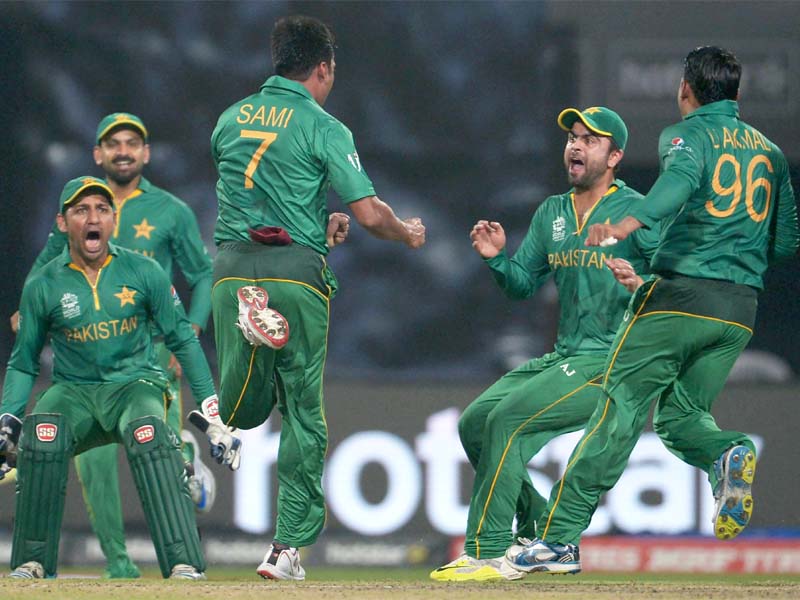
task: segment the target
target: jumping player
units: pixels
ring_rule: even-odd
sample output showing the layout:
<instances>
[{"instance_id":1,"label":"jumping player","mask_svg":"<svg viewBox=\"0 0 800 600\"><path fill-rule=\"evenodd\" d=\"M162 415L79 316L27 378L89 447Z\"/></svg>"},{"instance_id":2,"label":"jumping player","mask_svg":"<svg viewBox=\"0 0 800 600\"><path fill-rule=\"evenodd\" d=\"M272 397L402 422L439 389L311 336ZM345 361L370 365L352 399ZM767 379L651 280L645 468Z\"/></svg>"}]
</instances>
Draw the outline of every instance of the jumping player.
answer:
<instances>
[{"instance_id":1,"label":"jumping player","mask_svg":"<svg viewBox=\"0 0 800 600\"><path fill-rule=\"evenodd\" d=\"M794 197L785 156L772 141L740 119L737 100L742 66L731 52L715 47L701 47L687 54L677 100L683 121L663 130L659 143L661 173L645 200L632 206L626 217L613 224L592 224L586 243L592 246L610 238L624 240L641 229L662 222L662 242L651 263L657 276L637 289L610 352L602 382L602 397L571 457L561 481L553 487L548 505L538 523L539 538L523 549L511 549L507 555L511 564L521 571L579 572L578 542L603 494L617 482L645 425L651 404L657 401L652 424L669 450L682 460L707 472L715 496L714 533L720 539L732 539L748 525L753 509L751 490L756 465L755 446L745 433L719 430L710 411L735 361L752 336L757 298L768 262L796 254L800 238Z\"/></svg>"},{"instance_id":2,"label":"jumping player","mask_svg":"<svg viewBox=\"0 0 800 600\"><path fill-rule=\"evenodd\" d=\"M626 260L643 273L657 244L657 235L647 230L610 249L586 249L584 243L589 225L619 219L640 202L642 196L615 177L628 137L627 127L617 113L605 107L592 107L584 110L564 109L556 121L568 133L563 158L571 190L546 199L534 214L527 234L513 258L507 255L505 231L498 222L478 221L471 233L472 245L487 264L500 288L512 299L529 298L552 275L559 293L560 319L554 352L535 358L507 373L466 408L458 424L461 442L476 473L470 505L463 556L431 573L432 580L459 581L518 579L525 574L504 564L503 555L512 542L512 523L516 512L521 537L535 538L534 524L547 502L534 488L527 473L527 462L552 438L582 428L594 411L604 360L631 295L605 267L619 265Z\"/></svg>"},{"instance_id":3,"label":"jumping player","mask_svg":"<svg viewBox=\"0 0 800 600\"><path fill-rule=\"evenodd\" d=\"M399 241L414 249L425 242L425 229L419 218L401 220L377 197L356 150L351 132L322 108L334 83L334 35L324 23L310 17L292 16L278 20L270 37L275 74L256 93L235 103L221 114L211 139L212 153L218 172L218 216L215 233L218 252L214 262L212 306L220 376L220 411L224 423L247 430L263 423L276 405L282 416L278 466L278 513L274 539L257 571L263 578L301 580L305 577L297 549L314 543L325 522L322 472L328 437L324 415L322 381L327 345L329 304L338 284L326 261L331 224L326 218L327 191L330 185L351 210L357 221L377 238Z\"/></svg>"}]
</instances>

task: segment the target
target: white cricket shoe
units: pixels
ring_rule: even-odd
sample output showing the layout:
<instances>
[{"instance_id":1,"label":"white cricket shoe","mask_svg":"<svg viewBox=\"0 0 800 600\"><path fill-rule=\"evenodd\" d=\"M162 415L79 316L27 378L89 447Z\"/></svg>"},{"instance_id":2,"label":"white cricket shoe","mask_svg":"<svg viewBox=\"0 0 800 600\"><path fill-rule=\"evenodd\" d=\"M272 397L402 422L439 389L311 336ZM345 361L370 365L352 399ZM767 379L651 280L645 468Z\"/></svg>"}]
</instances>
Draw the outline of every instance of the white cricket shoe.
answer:
<instances>
[{"instance_id":1,"label":"white cricket shoe","mask_svg":"<svg viewBox=\"0 0 800 600\"><path fill-rule=\"evenodd\" d=\"M202 462L201 457L202 453L199 448L197 440L191 432L187 430L182 430L180 436L183 443L192 446L192 452L193 460L191 464L193 473L191 473L188 479L188 484L191 496L198 512L202 513L206 513L210 511L214 503L216 494L216 481L213 472Z\"/></svg>"},{"instance_id":2,"label":"white cricket shoe","mask_svg":"<svg viewBox=\"0 0 800 600\"><path fill-rule=\"evenodd\" d=\"M303 581L305 578L305 571L300 563L299 553L297 548L290 548L281 550L277 550L271 545L262 562L257 569L257 573L265 579Z\"/></svg>"},{"instance_id":3,"label":"white cricket shoe","mask_svg":"<svg viewBox=\"0 0 800 600\"><path fill-rule=\"evenodd\" d=\"M40 579L44 578L44 571L43 566L38 562L34 561L30 561L20 565L9 574L9 578L26 579Z\"/></svg>"},{"instance_id":4,"label":"white cricket shoe","mask_svg":"<svg viewBox=\"0 0 800 600\"><path fill-rule=\"evenodd\" d=\"M236 325L249 343L255 346L265 345L275 350L279 350L289 341L289 325L286 319L279 312L267 307L268 301L268 295L266 290L257 286L244 286L237 291L238 301L238 319Z\"/></svg>"},{"instance_id":5,"label":"white cricket shoe","mask_svg":"<svg viewBox=\"0 0 800 600\"><path fill-rule=\"evenodd\" d=\"M206 578L205 574L194 567L194 566L186 564L175 564L172 569L169 578L174 579L201 580L205 580Z\"/></svg>"}]
</instances>

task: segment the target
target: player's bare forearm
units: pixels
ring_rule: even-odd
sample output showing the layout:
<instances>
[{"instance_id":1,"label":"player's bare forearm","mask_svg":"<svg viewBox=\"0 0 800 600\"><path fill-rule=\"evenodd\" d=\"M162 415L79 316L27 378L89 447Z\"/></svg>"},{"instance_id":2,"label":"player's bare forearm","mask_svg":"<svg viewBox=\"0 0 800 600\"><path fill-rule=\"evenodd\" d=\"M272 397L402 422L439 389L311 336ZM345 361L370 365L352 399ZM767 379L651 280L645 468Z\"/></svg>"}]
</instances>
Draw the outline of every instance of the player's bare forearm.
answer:
<instances>
[{"instance_id":1,"label":"player's bare forearm","mask_svg":"<svg viewBox=\"0 0 800 600\"><path fill-rule=\"evenodd\" d=\"M410 247L417 248L425 244L425 228L420 219L416 217L400 220L395 214L391 207L376 196L369 196L352 203L350 207L358 223L376 238L388 240L401 241Z\"/></svg>"}]
</instances>

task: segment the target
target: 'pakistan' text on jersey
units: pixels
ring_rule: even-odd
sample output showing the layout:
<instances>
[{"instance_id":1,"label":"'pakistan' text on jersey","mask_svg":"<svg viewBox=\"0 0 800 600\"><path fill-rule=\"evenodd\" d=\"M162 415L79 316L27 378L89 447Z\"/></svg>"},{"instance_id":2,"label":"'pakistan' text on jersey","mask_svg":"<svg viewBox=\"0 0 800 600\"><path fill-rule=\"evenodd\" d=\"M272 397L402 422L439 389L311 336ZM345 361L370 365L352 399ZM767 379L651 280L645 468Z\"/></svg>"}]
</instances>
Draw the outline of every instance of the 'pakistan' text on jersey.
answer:
<instances>
[{"instance_id":1,"label":"'pakistan' text on jersey","mask_svg":"<svg viewBox=\"0 0 800 600\"><path fill-rule=\"evenodd\" d=\"M117 223L112 238L112 243L155 259L169 276L173 277L176 262L192 291L191 301L188 316L191 322L204 329L211 311L210 296L212 281L212 261L204 244L195 215L186 203L142 177L137 189L128 198L115 200ZM54 226L46 245L33 264L32 273L60 254L67 243L67 236Z\"/></svg>"},{"instance_id":2,"label":"'pakistan' text on jersey","mask_svg":"<svg viewBox=\"0 0 800 600\"><path fill-rule=\"evenodd\" d=\"M780 149L762 134L739 118L738 103L726 99L702 106L686 116L683 121L665 129L660 136L659 147L661 174L644 201L630 214L648 227L661 219L662 243L652 261L653 272L663 274L674 273L692 277L724 280L763 290L763 275L770 259L790 256L796 252L799 239L795 201L786 160Z\"/></svg>"},{"instance_id":3,"label":"'pakistan' text on jersey","mask_svg":"<svg viewBox=\"0 0 800 600\"><path fill-rule=\"evenodd\" d=\"M571 356L607 352L615 336L631 295L615 278L604 262L604 258L623 258L629 261L641 277L649 272L649 263L658 242L658 232L641 229L615 245L607 247L589 247L584 245L588 228L593 223L619 222L643 197L620 180L616 180L607 193L594 207L579 228L572 192L547 198L535 212L527 234L513 257L509 258L504 251L497 256L486 260L497 282L509 297L519 299L530 298L552 273L559 294L560 314L555 350L563 356Z\"/></svg>"},{"instance_id":4,"label":"'pakistan' text on jersey","mask_svg":"<svg viewBox=\"0 0 800 600\"><path fill-rule=\"evenodd\" d=\"M166 345L180 360L196 398L204 399L215 393L210 371L196 336L164 271L152 260L128 250L110 245L108 258L92 287L83 271L71 262L68 249L33 274L25 284L20 305L20 327L8 365L2 403L5 410L19 414L23 412L39 369L39 355L49 335L54 356L53 381L75 383L118 383L140 379L166 379L166 375L152 360L151 319L163 334Z\"/></svg>"},{"instance_id":5,"label":"'pakistan' text on jersey","mask_svg":"<svg viewBox=\"0 0 800 600\"><path fill-rule=\"evenodd\" d=\"M350 131L321 107L302 84L279 76L272 76L265 82L260 91L234 104L221 114L211 139L212 153L219 175L217 184L218 216L215 232L215 242L234 241L249 241L248 228L275 226L284 228L294 241L326 255L327 191L331 185L345 204L374 194L374 188L361 163Z\"/></svg>"}]
</instances>

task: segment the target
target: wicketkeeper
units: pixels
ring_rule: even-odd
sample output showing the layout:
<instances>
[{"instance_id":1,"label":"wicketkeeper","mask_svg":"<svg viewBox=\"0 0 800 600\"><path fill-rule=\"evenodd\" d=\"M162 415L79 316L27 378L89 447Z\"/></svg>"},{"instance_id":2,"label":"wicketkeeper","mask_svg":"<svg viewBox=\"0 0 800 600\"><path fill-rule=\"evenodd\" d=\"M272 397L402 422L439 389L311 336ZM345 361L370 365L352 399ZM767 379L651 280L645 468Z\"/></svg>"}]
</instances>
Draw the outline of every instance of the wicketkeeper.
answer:
<instances>
[{"instance_id":1,"label":"wicketkeeper","mask_svg":"<svg viewBox=\"0 0 800 600\"><path fill-rule=\"evenodd\" d=\"M17 471L16 511L11 560L12 578L55 577L69 461L85 450L113 442L124 445L163 577L203 579L206 565L202 553L178 439L164 421L169 402L166 374L154 361L150 323L155 323L169 348L180 361L196 399L203 399L200 413L192 415L206 430L215 459L235 470L238 466L241 443L234 431L223 425L217 414L217 399L209 367L195 334L163 269L151 259L108 243L116 222L112 191L104 181L89 176L68 181L61 195L58 228L68 236L69 247L25 282L20 307L20 327L8 366L0 407L0 477L16 463ZM39 370L39 355L49 336L54 353L53 384L37 400L31 415L21 420Z\"/></svg>"}]
</instances>

